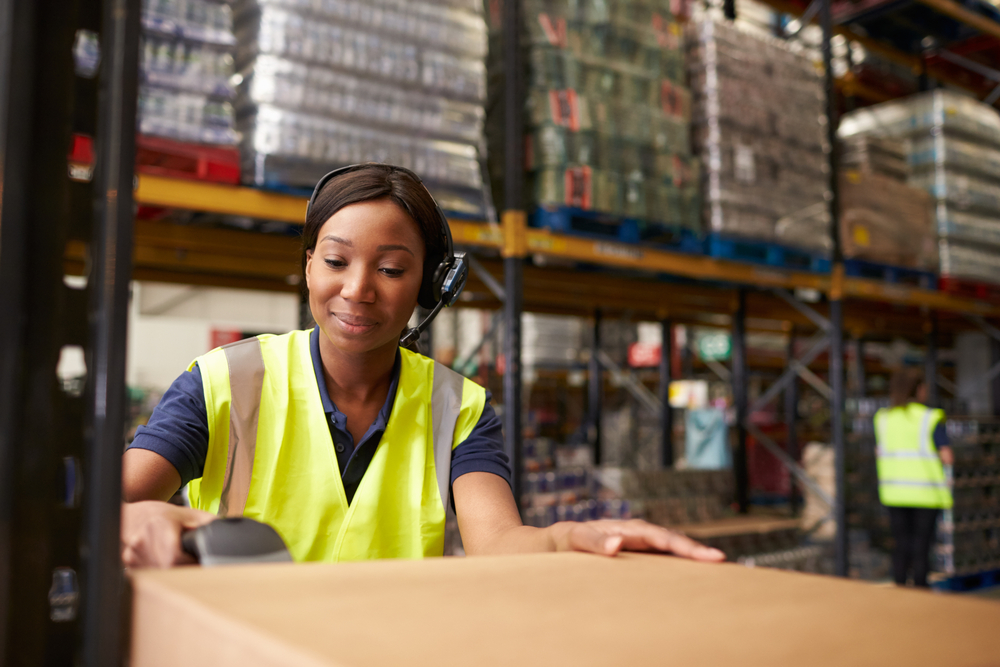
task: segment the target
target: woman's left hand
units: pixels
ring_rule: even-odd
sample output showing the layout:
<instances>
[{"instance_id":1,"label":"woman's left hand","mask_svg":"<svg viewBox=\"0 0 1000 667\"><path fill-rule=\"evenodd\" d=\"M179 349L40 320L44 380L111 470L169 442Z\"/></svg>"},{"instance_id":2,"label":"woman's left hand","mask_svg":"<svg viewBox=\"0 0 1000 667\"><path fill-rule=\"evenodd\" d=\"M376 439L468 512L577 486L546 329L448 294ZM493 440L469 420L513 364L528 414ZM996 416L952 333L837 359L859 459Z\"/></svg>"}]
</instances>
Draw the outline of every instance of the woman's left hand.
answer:
<instances>
[{"instance_id":1,"label":"woman's left hand","mask_svg":"<svg viewBox=\"0 0 1000 667\"><path fill-rule=\"evenodd\" d=\"M564 522L550 526L557 551L581 551L610 556L614 556L621 551L636 551L670 553L682 557L705 562L720 562L725 560L725 554L720 550L702 545L679 533L637 519L624 521L606 520L583 522Z\"/></svg>"}]
</instances>

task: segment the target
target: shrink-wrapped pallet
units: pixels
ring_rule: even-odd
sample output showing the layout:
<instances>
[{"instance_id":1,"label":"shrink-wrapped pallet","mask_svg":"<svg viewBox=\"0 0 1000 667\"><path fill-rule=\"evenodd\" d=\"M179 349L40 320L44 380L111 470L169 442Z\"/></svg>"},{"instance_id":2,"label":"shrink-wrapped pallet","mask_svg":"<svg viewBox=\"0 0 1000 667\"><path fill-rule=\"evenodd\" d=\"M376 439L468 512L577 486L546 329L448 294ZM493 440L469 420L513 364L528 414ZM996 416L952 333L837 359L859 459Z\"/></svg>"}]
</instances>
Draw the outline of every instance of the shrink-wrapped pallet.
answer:
<instances>
[{"instance_id":1,"label":"shrink-wrapped pallet","mask_svg":"<svg viewBox=\"0 0 1000 667\"><path fill-rule=\"evenodd\" d=\"M811 60L786 43L752 34L728 22L705 20L691 25L689 33L689 69L691 77L695 149L707 176L702 196L706 231L774 241L776 221L826 201L828 164L821 76Z\"/></svg>"},{"instance_id":2,"label":"shrink-wrapped pallet","mask_svg":"<svg viewBox=\"0 0 1000 667\"><path fill-rule=\"evenodd\" d=\"M976 100L951 91L936 90L901 100L888 102L852 112L843 118L839 132L843 138L868 136L889 137L905 140L910 171L909 184L927 191L933 199L938 239L941 275L975 281L1000 282L1000 133L1000 119L994 109Z\"/></svg>"},{"instance_id":3,"label":"shrink-wrapped pallet","mask_svg":"<svg viewBox=\"0 0 1000 667\"><path fill-rule=\"evenodd\" d=\"M422 177L446 211L474 216L485 215L480 159L486 88L485 57L488 37L480 3L469 0L242 0L237 6L237 65L241 78L238 105L243 142L244 180L255 185L273 187L311 187L329 169L348 164L369 161L388 162L413 169Z\"/></svg>"},{"instance_id":4,"label":"shrink-wrapped pallet","mask_svg":"<svg viewBox=\"0 0 1000 667\"><path fill-rule=\"evenodd\" d=\"M923 190L909 186L892 177L846 169L839 178L841 246L845 258L934 272L938 267L937 245L932 198ZM783 243L817 251L828 256L832 250L826 204L822 202L804 215L786 217L776 224L776 236Z\"/></svg>"},{"instance_id":5,"label":"shrink-wrapped pallet","mask_svg":"<svg viewBox=\"0 0 1000 667\"><path fill-rule=\"evenodd\" d=\"M697 173L689 142L690 96L684 85L682 34L669 0L622 0L612 3L595 0L521 0L523 21L520 40L526 65L525 124L525 166L528 172L525 207L567 207L608 214L608 219L627 218L693 228L698 226ZM491 17L491 97L496 99L489 121L490 169L497 194L503 187L505 140L502 110L504 76L501 45L504 36L497 16Z\"/></svg>"},{"instance_id":6,"label":"shrink-wrapped pallet","mask_svg":"<svg viewBox=\"0 0 1000 667\"><path fill-rule=\"evenodd\" d=\"M233 146L238 142L233 105L235 90L233 83L233 52L235 45L232 10L228 3L221 0L144 0L142 8L142 26L139 94L136 123L140 133L188 142Z\"/></svg>"}]
</instances>

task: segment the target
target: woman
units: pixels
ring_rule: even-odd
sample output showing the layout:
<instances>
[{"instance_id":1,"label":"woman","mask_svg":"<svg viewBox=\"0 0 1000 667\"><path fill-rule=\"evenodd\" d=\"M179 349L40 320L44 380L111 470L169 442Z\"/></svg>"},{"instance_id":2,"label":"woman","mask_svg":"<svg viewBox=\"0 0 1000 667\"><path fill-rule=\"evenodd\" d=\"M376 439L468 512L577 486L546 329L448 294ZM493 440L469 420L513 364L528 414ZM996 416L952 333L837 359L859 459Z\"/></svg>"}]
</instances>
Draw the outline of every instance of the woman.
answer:
<instances>
[{"instance_id":1,"label":"woman","mask_svg":"<svg viewBox=\"0 0 1000 667\"><path fill-rule=\"evenodd\" d=\"M911 571L915 587L928 587L927 577L930 567L930 551L933 544L938 511L952 507L952 494L946 482L943 466L953 464L953 455L946 432L944 411L927 407L927 387L921 380L921 374L914 369L905 369L894 374L890 381L890 407L881 409L875 414L876 453L880 500L889 510L891 530L894 539L893 560L894 581L897 585L905 586Z\"/></svg>"},{"instance_id":2,"label":"woman","mask_svg":"<svg viewBox=\"0 0 1000 667\"><path fill-rule=\"evenodd\" d=\"M412 171L371 163L335 171L320 181L310 203L303 235L302 268L315 330L252 339L205 354L177 379L123 458L123 495L127 502L167 500L188 481L193 509L171 507L159 501L123 506L123 558L127 566L170 565L187 561L180 549L180 533L222 515L246 515L276 527L296 560L341 560L442 555L445 507L453 502L466 552L470 555L577 549L611 556L623 549L669 552L705 561L723 561L724 554L642 521L561 523L542 529L522 526L512 493L500 426L484 389L400 345L416 336L406 325L417 303L437 310L455 300L461 280L446 221L431 196Z\"/></svg>"}]
</instances>

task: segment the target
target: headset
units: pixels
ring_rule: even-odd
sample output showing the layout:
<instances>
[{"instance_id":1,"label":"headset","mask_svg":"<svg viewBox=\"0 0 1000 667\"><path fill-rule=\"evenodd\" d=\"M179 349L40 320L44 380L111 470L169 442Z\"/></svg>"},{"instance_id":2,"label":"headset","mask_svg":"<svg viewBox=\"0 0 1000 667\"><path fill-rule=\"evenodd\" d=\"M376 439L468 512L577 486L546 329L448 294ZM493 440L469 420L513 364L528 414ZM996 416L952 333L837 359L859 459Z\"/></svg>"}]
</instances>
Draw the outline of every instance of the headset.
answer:
<instances>
[{"instance_id":1,"label":"headset","mask_svg":"<svg viewBox=\"0 0 1000 667\"><path fill-rule=\"evenodd\" d=\"M338 168L324 175L317 183L307 206L306 215L307 220L315 200L324 187L332 180L347 173L376 166L390 168L390 173L399 172L411 177L427 191L433 202L445 245L444 257L427 255L425 259L422 281L418 298L419 305L431 312L414 328L408 329L400 339L399 344L404 347L416 342L423 331L427 328L443 307L451 306L456 302L468 279L469 267L465 252L455 252L451 233L447 218L420 178L411 170L401 167L379 163L361 163ZM415 217L412 211L406 210L411 217Z\"/></svg>"}]
</instances>

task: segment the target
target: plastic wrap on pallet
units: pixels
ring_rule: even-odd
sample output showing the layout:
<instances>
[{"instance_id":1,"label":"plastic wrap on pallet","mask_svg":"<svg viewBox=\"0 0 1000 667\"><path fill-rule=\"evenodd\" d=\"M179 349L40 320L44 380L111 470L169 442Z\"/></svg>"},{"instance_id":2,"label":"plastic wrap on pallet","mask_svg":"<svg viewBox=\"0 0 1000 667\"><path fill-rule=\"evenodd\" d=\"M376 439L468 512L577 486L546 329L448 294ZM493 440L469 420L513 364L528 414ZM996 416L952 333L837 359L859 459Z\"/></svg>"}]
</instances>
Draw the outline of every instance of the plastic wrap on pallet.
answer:
<instances>
[{"instance_id":1,"label":"plastic wrap on pallet","mask_svg":"<svg viewBox=\"0 0 1000 667\"><path fill-rule=\"evenodd\" d=\"M233 51L236 41L233 30L232 7L221 0L144 0L142 22L143 29L140 68L140 86L137 125L140 133L188 142L235 146L239 139L235 129L235 114L231 103L235 95Z\"/></svg>"},{"instance_id":2,"label":"plastic wrap on pallet","mask_svg":"<svg viewBox=\"0 0 1000 667\"><path fill-rule=\"evenodd\" d=\"M1000 181L1000 150L987 144L980 144L968 139L938 133L937 135L914 137L908 143L909 154L908 161L913 174L924 174L941 170L957 172L985 180Z\"/></svg>"},{"instance_id":3,"label":"plastic wrap on pallet","mask_svg":"<svg viewBox=\"0 0 1000 667\"><path fill-rule=\"evenodd\" d=\"M908 160L907 144L901 140L870 136L856 136L841 142L839 166L843 169L850 169L869 174L878 174L905 182L910 174L910 167Z\"/></svg>"},{"instance_id":4,"label":"plastic wrap on pallet","mask_svg":"<svg viewBox=\"0 0 1000 667\"><path fill-rule=\"evenodd\" d=\"M943 239L939 241L940 270L941 276L946 276L1000 284L1000 258L993 248L981 245L968 244L958 241Z\"/></svg>"},{"instance_id":5,"label":"plastic wrap on pallet","mask_svg":"<svg viewBox=\"0 0 1000 667\"><path fill-rule=\"evenodd\" d=\"M705 20L689 26L689 70L691 74L695 148L707 175L702 199L707 231L742 236L765 241L775 240L775 225L779 219L825 201L828 163L825 153L825 122L821 76L812 61L787 43L765 38L728 23Z\"/></svg>"},{"instance_id":6,"label":"plastic wrap on pallet","mask_svg":"<svg viewBox=\"0 0 1000 667\"><path fill-rule=\"evenodd\" d=\"M992 108L971 97L943 89L932 91L856 110L844 115L838 127L838 136L845 138L866 134L891 137L908 137L929 136L943 132L1000 147L1000 118Z\"/></svg>"},{"instance_id":7,"label":"plastic wrap on pallet","mask_svg":"<svg viewBox=\"0 0 1000 667\"><path fill-rule=\"evenodd\" d=\"M892 177L846 169L839 180L841 236L841 243L845 258L935 272L938 267L937 238L931 197L924 191L907 185ZM777 238L783 243L820 252L828 256L832 249L829 234L829 218L825 202L779 220L775 229Z\"/></svg>"},{"instance_id":8,"label":"plastic wrap on pallet","mask_svg":"<svg viewBox=\"0 0 1000 667\"><path fill-rule=\"evenodd\" d=\"M243 0L237 4L238 42L236 58L241 80L237 101L243 138L244 181L264 187L295 188L311 186L326 171L344 164L368 161L390 162L413 169L423 178L448 212L483 217L486 211L480 162L486 88L485 56L487 47L486 28L481 5L467 0L322 0Z\"/></svg>"},{"instance_id":9,"label":"plastic wrap on pallet","mask_svg":"<svg viewBox=\"0 0 1000 667\"><path fill-rule=\"evenodd\" d=\"M690 156L689 125L691 109L689 92L684 86L682 31L672 10L681 11L683 3L660 0L583 1L523 0L523 43L527 67L526 122L526 167L529 172L525 206L529 208L574 209L574 215L606 215L607 227L613 227L612 216L697 231L696 163ZM490 170L495 176L494 188L500 189L503 170L503 119L499 112L490 115ZM491 51L491 97L500 96L503 67L499 48ZM491 16L492 39L499 44L501 26L497 16ZM576 229L569 221L564 230Z\"/></svg>"},{"instance_id":10,"label":"plastic wrap on pallet","mask_svg":"<svg viewBox=\"0 0 1000 667\"><path fill-rule=\"evenodd\" d=\"M1000 203L1000 119L993 108L974 99L947 90L936 90L898 101L893 101L854 111L843 117L839 132L842 137L879 136L906 139L911 174L908 182L929 192L934 199L940 245L940 271L942 275L995 282L1000 276Z\"/></svg>"}]
</instances>

